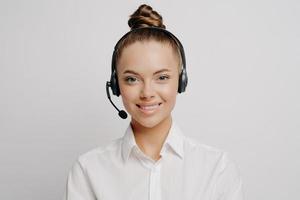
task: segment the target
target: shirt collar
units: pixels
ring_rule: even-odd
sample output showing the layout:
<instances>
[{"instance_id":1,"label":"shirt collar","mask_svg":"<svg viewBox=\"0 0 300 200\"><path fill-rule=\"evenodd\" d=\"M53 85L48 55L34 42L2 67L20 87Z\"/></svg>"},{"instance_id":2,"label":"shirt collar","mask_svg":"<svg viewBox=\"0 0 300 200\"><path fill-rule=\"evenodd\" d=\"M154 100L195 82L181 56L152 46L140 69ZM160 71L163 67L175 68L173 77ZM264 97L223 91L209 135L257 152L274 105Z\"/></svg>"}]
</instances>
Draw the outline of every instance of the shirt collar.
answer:
<instances>
[{"instance_id":1,"label":"shirt collar","mask_svg":"<svg viewBox=\"0 0 300 200\"><path fill-rule=\"evenodd\" d=\"M123 135L122 144L122 156L125 162L126 161L127 161L133 147L136 146L137 146L134 136L133 131L130 123L127 128L124 137Z\"/></svg>"},{"instance_id":2,"label":"shirt collar","mask_svg":"<svg viewBox=\"0 0 300 200\"><path fill-rule=\"evenodd\" d=\"M183 146L183 142L184 136L181 131L177 124L173 121L167 137L165 141L164 146L165 144L169 145L172 150L182 159L184 155ZM134 146L138 147L137 146L133 132L131 125L132 124L129 124L126 130L125 134L122 139L122 156L125 162L127 161Z\"/></svg>"}]
</instances>

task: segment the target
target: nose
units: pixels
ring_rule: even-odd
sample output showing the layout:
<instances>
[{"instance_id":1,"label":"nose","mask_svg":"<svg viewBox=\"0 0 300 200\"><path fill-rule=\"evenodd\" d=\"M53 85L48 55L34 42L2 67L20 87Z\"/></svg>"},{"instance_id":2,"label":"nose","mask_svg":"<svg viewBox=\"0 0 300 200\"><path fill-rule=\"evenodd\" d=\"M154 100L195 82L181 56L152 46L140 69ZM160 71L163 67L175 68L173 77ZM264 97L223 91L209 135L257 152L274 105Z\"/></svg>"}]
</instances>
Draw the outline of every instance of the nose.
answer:
<instances>
[{"instance_id":1,"label":"nose","mask_svg":"<svg viewBox=\"0 0 300 200\"><path fill-rule=\"evenodd\" d=\"M141 99L150 99L154 97L155 95L155 88L154 90L152 83L151 85L151 81L145 81L141 89L140 96Z\"/></svg>"}]
</instances>

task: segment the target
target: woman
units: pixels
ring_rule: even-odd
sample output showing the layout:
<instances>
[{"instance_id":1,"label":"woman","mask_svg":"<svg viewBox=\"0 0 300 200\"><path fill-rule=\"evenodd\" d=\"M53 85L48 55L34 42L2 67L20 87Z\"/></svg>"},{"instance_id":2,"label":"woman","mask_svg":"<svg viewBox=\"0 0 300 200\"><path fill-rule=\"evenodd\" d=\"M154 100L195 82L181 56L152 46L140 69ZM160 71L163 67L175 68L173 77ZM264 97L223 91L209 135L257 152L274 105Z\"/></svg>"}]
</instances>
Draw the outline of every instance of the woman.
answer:
<instances>
[{"instance_id":1,"label":"woman","mask_svg":"<svg viewBox=\"0 0 300 200\"><path fill-rule=\"evenodd\" d=\"M241 179L233 162L228 159L227 153L200 143L184 135L173 120L171 114L176 102L176 95L184 91L187 84L187 75L185 69L185 60L183 48L180 42L173 34L166 30L161 16L148 5L141 5L130 17L128 23L132 31L124 35L116 45L113 55L111 80L107 84L117 96L121 95L124 106L131 117L131 121L123 137L116 140L105 146L94 149L79 157L69 174L64 200L141 200L147 199L160 200L238 200L242 199L242 184ZM120 111L120 116L125 119L126 111Z\"/></svg>"}]
</instances>

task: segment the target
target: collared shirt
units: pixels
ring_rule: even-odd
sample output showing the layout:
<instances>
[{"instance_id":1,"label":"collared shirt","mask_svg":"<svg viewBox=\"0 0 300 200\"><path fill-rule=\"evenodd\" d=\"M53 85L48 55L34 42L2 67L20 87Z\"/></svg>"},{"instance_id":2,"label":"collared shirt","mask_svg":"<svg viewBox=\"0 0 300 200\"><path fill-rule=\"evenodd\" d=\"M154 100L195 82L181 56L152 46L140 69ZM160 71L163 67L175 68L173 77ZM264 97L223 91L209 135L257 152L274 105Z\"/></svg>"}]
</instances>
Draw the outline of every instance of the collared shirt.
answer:
<instances>
[{"instance_id":1,"label":"collared shirt","mask_svg":"<svg viewBox=\"0 0 300 200\"><path fill-rule=\"evenodd\" d=\"M156 161L153 160L142 152L136 143L131 125L129 125L124 136L111 142L110 144L92 150L80 156L74 164L69 173L65 193L63 199L66 200L242 200L242 182L237 167L229 158L227 153L218 149L200 143L194 139L188 137L183 134L177 125L173 122L160 153L160 159Z\"/></svg>"}]
</instances>

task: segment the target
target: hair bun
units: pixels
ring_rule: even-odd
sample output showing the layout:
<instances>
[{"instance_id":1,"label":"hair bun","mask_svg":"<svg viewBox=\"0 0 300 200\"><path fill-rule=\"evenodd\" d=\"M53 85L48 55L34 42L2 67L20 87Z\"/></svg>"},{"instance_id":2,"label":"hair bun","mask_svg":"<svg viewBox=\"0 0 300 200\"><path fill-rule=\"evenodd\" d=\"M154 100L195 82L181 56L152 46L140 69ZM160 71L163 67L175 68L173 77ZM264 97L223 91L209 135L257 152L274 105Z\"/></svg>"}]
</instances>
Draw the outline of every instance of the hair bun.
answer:
<instances>
[{"instance_id":1,"label":"hair bun","mask_svg":"<svg viewBox=\"0 0 300 200\"><path fill-rule=\"evenodd\" d=\"M139 7L131 16L130 14L130 19L128 20L128 24L131 29L132 30L137 28L153 26L151 27L157 27L165 29L166 28L163 22L162 16L160 14L153 10L151 6L144 4L140 6Z\"/></svg>"}]
</instances>

